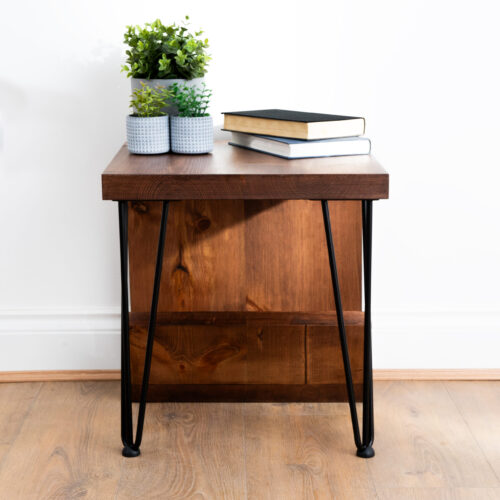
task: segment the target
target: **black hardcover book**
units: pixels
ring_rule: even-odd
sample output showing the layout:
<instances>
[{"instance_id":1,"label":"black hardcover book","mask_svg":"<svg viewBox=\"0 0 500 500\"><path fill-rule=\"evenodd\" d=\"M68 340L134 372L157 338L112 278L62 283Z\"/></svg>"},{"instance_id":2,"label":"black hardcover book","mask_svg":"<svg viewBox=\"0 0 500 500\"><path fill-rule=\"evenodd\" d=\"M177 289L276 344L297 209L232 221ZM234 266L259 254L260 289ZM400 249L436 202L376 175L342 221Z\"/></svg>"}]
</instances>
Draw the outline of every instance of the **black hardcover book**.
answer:
<instances>
[{"instance_id":1,"label":"black hardcover book","mask_svg":"<svg viewBox=\"0 0 500 500\"><path fill-rule=\"evenodd\" d=\"M364 118L348 116L275 109L228 112L224 113L224 128L231 131L300 139L307 140L344 137L358 136L364 134L365 124Z\"/></svg>"}]
</instances>

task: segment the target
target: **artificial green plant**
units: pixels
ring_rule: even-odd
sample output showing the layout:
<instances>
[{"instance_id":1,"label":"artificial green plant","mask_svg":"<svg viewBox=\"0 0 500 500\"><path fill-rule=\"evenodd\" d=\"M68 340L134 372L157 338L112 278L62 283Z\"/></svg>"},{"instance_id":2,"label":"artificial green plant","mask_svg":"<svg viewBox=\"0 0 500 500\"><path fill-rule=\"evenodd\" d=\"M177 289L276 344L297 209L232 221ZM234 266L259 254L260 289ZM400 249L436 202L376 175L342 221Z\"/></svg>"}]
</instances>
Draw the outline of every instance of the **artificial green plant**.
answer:
<instances>
[{"instance_id":1,"label":"artificial green plant","mask_svg":"<svg viewBox=\"0 0 500 500\"><path fill-rule=\"evenodd\" d=\"M127 30L124 35L124 41L129 47L126 52L127 56L126 64L122 66L122 71L126 71L128 77L150 79L171 79L180 78L189 80L195 78L204 76L210 57L205 51L208 46L208 39L201 39L202 31L198 31L192 34L188 31L187 23L190 17L186 16L182 26L174 24L166 26L158 19L151 23L146 23L144 27L136 26L127 26Z\"/></svg>"},{"instance_id":2,"label":"artificial green plant","mask_svg":"<svg viewBox=\"0 0 500 500\"><path fill-rule=\"evenodd\" d=\"M206 88L205 84L203 83L199 86L178 85L177 83L174 83L171 88L172 95L171 98L171 102L177 106L179 116L184 117L198 117L209 116L207 111L212 93L210 89Z\"/></svg>"},{"instance_id":3,"label":"artificial green plant","mask_svg":"<svg viewBox=\"0 0 500 500\"><path fill-rule=\"evenodd\" d=\"M131 96L130 106L134 111L133 116L142 117L156 117L167 114L161 110L167 106L169 100L172 96L172 92L170 90L160 86L156 88L149 87L145 83L141 81L141 87L134 90Z\"/></svg>"}]
</instances>

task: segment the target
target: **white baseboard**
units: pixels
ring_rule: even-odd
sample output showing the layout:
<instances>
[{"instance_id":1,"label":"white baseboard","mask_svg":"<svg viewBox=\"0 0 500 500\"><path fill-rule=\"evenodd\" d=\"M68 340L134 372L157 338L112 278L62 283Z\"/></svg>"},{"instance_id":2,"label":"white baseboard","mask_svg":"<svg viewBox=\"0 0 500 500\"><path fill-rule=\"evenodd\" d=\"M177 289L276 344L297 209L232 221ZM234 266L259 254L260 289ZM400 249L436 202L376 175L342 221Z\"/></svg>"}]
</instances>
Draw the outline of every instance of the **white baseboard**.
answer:
<instances>
[{"instance_id":1,"label":"white baseboard","mask_svg":"<svg viewBox=\"0 0 500 500\"><path fill-rule=\"evenodd\" d=\"M118 309L94 309L92 310L4 310L0 311L0 371L63 370L114 370L120 368L120 315Z\"/></svg>"},{"instance_id":2,"label":"white baseboard","mask_svg":"<svg viewBox=\"0 0 500 500\"><path fill-rule=\"evenodd\" d=\"M500 368L500 311L462 311L393 311L375 312L373 319L373 338L374 368L380 370L476 370ZM117 370L120 365L120 318L118 309L96 309L89 310L0 310L0 371L57 370Z\"/></svg>"},{"instance_id":3,"label":"white baseboard","mask_svg":"<svg viewBox=\"0 0 500 500\"><path fill-rule=\"evenodd\" d=\"M373 347L374 369L443 369L447 370L462 369L500 369L500 311L482 310L462 310L452 310L417 311L375 311L373 317Z\"/></svg>"}]
</instances>

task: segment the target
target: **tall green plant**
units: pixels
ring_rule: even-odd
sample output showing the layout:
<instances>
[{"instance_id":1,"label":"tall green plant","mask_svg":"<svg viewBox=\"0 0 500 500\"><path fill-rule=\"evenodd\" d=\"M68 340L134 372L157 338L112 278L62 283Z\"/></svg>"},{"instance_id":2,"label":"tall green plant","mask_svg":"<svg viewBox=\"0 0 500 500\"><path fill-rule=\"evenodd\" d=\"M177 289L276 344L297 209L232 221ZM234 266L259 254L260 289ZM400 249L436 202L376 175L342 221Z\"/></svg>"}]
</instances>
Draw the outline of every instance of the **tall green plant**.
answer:
<instances>
[{"instance_id":1,"label":"tall green plant","mask_svg":"<svg viewBox=\"0 0 500 500\"><path fill-rule=\"evenodd\" d=\"M173 24L165 27L159 19L151 23L146 23L144 27L136 26L127 26L127 30L124 35L124 41L129 47L126 52L127 56L126 64L122 66L122 71L126 71L128 77L151 79L183 78L188 80L203 76L206 71L206 67L211 57L205 52L208 46L208 39L199 39L204 31L198 31L191 35L187 27L189 17L185 16L184 26Z\"/></svg>"},{"instance_id":2,"label":"tall green plant","mask_svg":"<svg viewBox=\"0 0 500 500\"><path fill-rule=\"evenodd\" d=\"M151 88L141 81L141 88L134 89L131 98L130 107L134 109L134 116L141 117L156 117L167 114L161 110L167 105L172 95L171 91L163 87Z\"/></svg>"},{"instance_id":3,"label":"tall green plant","mask_svg":"<svg viewBox=\"0 0 500 500\"><path fill-rule=\"evenodd\" d=\"M171 88L172 94L171 101L177 106L178 110L179 116L184 117L198 117L209 116L207 110L212 93L210 89L207 89L203 82L199 87L194 86L180 85L174 83Z\"/></svg>"}]
</instances>

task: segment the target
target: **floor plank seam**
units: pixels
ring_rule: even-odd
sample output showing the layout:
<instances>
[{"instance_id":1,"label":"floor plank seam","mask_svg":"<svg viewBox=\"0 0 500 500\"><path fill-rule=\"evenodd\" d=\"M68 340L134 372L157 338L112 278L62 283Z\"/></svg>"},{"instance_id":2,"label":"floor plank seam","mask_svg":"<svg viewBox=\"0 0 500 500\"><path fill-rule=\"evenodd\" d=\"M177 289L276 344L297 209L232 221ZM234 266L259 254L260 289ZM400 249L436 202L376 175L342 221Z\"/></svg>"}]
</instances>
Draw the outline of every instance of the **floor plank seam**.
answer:
<instances>
[{"instance_id":1,"label":"floor plank seam","mask_svg":"<svg viewBox=\"0 0 500 500\"><path fill-rule=\"evenodd\" d=\"M376 459L376 454L375 457L371 459L369 459L367 465L370 479L373 490L375 494L375 500L380 500L379 491L376 483L375 478L370 462L371 460ZM374 448L376 451L376 443L374 439Z\"/></svg>"},{"instance_id":2,"label":"floor plank seam","mask_svg":"<svg viewBox=\"0 0 500 500\"><path fill-rule=\"evenodd\" d=\"M246 421L246 405L243 404L241 408L243 419L243 438L244 468L245 473L244 477L244 481L245 499L248 500L248 479L247 474L248 476L247 459L247 444Z\"/></svg>"},{"instance_id":3,"label":"floor plank seam","mask_svg":"<svg viewBox=\"0 0 500 500\"><path fill-rule=\"evenodd\" d=\"M0 462L0 473L4 463L9 455L15 444L26 422L32 411L33 407L35 403L38 399L43 387L47 383L43 382L39 382L40 385L36 394L36 395L31 402L28 409L25 414L23 421L18 430L14 438L10 444L8 449L2 458Z\"/></svg>"},{"instance_id":4,"label":"floor plank seam","mask_svg":"<svg viewBox=\"0 0 500 500\"><path fill-rule=\"evenodd\" d=\"M482 454L484 458L491 470L494 476L499 482L500 487L500 479L491 463L479 442L476 437L467 420L464 416L459 406L456 402L448 389L448 381L444 385L447 393L450 399L457 410L458 413L464 422L475 443L476 443Z\"/></svg>"}]
</instances>

